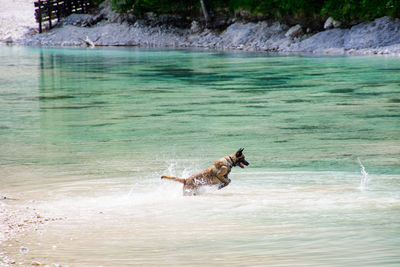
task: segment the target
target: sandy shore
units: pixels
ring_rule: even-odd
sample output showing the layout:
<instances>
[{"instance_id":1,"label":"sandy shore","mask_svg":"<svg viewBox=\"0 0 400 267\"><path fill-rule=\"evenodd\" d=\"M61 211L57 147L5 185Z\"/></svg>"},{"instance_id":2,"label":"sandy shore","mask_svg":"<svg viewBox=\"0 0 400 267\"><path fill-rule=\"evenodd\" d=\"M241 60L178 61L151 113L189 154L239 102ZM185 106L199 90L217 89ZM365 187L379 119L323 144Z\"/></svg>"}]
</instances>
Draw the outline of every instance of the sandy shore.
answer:
<instances>
[{"instance_id":1,"label":"sandy shore","mask_svg":"<svg viewBox=\"0 0 400 267\"><path fill-rule=\"evenodd\" d=\"M1 230L0 235L0 242L4 242L14 237L19 233L23 232L29 228L34 228L39 224L44 222L44 220L40 214L36 212L34 208L26 205L24 209L19 207L14 204L9 205L9 203L17 201L12 199L2 199L0 203L0 215L1 213L0 222L0 226Z\"/></svg>"},{"instance_id":2,"label":"sandy shore","mask_svg":"<svg viewBox=\"0 0 400 267\"><path fill-rule=\"evenodd\" d=\"M65 219L63 218L52 218L44 216L36 209L34 201L29 201L26 203L20 200L8 198L2 195L0 201L0 246L12 246L7 242L12 242L18 244L20 253L23 254L29 252L29 247L18 241L20 236L27 232L38 231L43 226L49 223ZM8 266L18 264L18 260L12 257L2 250L0 253L0 266Z\"/></svg>"}]
</instances>

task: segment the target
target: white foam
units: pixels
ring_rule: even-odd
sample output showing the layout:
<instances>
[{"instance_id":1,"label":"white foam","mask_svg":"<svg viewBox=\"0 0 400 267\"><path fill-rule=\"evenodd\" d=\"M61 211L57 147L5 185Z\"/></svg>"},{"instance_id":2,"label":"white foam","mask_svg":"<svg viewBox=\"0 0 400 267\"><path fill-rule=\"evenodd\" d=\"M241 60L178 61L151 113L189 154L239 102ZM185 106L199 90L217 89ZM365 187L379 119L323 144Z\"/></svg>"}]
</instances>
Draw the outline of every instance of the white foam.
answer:
<instances>
[{"instance_id":1,"label":"white foam","mask_svg":"<svg viewBox=\"0 0 400 267\"><path fill-rule=\"evenodd\" d=\"M368 174L365 169L365 168L361 162L361 161L358 157L357 159L360 166L360 170L362 177L361 177L359 189L362 191L367 189L368 183L369 181Z\"/></svg>"}]
</instances>

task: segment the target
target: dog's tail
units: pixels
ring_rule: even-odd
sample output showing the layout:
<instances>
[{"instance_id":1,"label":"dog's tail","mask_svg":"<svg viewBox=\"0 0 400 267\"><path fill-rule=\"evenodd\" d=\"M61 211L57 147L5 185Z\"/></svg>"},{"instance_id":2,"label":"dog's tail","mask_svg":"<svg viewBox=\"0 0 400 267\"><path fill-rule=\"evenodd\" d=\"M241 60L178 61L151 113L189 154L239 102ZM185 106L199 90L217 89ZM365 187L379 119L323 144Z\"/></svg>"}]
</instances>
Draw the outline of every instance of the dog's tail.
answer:
<instances>
[{"instance_id":1,"label":"dog's tail","mask_svg":"<svg viewBox=\"0 0 400 267\"><path fill-rule=\"evenodd\" d=\"M176 177L164 176L165 175L161 176L161 179L168 179L177 181L182 183L185 184L185 179Z\"/></svg>"}]
</instances>

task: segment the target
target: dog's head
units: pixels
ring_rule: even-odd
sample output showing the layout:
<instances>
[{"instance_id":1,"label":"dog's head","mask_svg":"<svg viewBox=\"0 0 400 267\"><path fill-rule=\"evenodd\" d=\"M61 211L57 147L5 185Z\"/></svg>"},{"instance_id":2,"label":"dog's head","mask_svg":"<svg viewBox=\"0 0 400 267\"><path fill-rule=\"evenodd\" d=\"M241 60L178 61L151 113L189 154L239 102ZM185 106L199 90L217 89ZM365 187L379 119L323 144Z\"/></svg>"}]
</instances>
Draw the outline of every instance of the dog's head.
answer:
<instances>
[{"instance_id":1,"label":"dog's head","mask_svg":"<svg viewBox=\"0 0 400 267\"><path fill-rule=\"evenodd\" d=\"M240 166L242 168L249 165L249 164L245 159L245 157L243 153L244 148L240 148L237 152L231 154L230 156L231 160L232 158L233 166Z\"/></svg>"}]
</instances>

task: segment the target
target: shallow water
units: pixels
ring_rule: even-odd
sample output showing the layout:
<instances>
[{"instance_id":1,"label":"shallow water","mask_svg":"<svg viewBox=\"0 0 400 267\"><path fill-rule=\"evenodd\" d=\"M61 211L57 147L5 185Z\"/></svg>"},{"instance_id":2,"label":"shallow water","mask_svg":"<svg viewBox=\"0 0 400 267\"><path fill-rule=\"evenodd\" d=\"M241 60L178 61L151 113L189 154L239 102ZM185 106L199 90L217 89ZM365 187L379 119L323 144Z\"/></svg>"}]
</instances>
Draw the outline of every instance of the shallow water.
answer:
<instances>
[{"instance_id":1,"label":"shallow water","mask_svg":"<svg viewBox=\"0 0 400 267\"><path fill-rule=\"evenodd\" d=\"M72 266L118 266L127 265L150 266L210 266L399 266L400 234L400 64L396 57L350 57L284 56L255 53L213 51L123 49L67 49L0 47L0 193L18 199L0 203L9 208L33 208L45 216L64 219L40 226L0 245L5 254L27 265L34 260L46 264L57 263ZM244 169L234 168L230 176L232 183L220 191L210 189L200 197L183 197L181 184L158 179L162 174L186 177L205 168L219 158L240 148L245 147L245 155L251 166ZM368 173L368 184L360 185L362 178L358 157ZM27 253L20 252L21 245L30 249Z\"/></svg>"}]
</instances>

